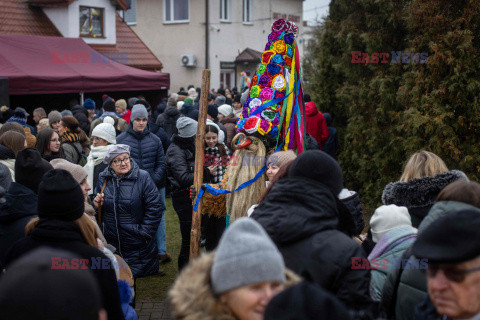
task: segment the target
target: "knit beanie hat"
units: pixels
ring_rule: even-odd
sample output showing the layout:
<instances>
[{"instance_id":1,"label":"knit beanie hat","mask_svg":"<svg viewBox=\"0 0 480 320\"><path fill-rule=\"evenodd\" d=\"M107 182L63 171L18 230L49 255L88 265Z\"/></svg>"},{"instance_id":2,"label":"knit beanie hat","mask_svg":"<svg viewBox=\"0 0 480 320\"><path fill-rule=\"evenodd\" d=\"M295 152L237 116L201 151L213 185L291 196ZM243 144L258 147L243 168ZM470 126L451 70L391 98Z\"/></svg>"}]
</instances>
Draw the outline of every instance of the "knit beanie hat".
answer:
<instances>
[{"instance_id":1,"label":"knit beanie hat","mask_svg":"<svg viewBox=\"0 0 480 320\"><path fill-rule=\"evenodd\" d=\"M64 109L66 110L62 110L60 113L62 116L62 120L65 117L69 116L73 116L73 114L70 110Z\"/></svg>"},{"instance_id":2,"label":"knit beanie hat","mask_svg":"<svg viewBox=\"0 0 480 320\"><path fill-rule=\"evenodd\" d=\"M170 106L176 106L177 102L176 99L172 98L174 97L169 97L167 101L167 107Z\"/></svg>"},{"instance_id":3,"label":"knit beanie hat","mask_svg":"<svg viewBox=\"0 0 480 320\"><path fill-rule=\"evenodd\" d=\"M111 161L116 157L119 155L126 153L130 155L130 146L123 144L119 144L115 145L112 145L107 151L104 155L103 162L104 163L110 165Z\"/></svg>"},{"instance_id":4,"label":"knit beanie hat","mask_svg":"<svg viewBox=\"0 0 480 320\"><path fill-rule=\"evenodd\" d=\"M96 279L91 270L79 268L62 268L62 260L71 262L82 257L66 251L45 247L41 247L27 253L14 261L0 281L0 308L2 312L2 319L8 319L25 320L33 318L37 320L58 320L62 319L79 320L87 320L98 319L98 315L102 305L102 295Z\"/></svg>"},{"instance_id":5,"label":"knit beanie hat","mask_svg":"<svg viewBox=\"0 0 480 320\"><path fill-rule=\"evenodd\" d=\"M96 106L95 102L92 99L88 98L84 101L83 107L88 110L94 110Z\"/></svg>"},{"instance_id":6,"label":"knit beanie hat","mask_svg":"<svg viewBox=\"0 0 480 320\"><path fill-rule=\"evenodd\" d=\"M226 117L231 114L233 113L233 109L230 105L226 104L224 104L217 108L219 113Z\"/></svg>"},{"instance_id":7,"label":"knit beanie hat","mask_svg":"<svg viewBox=\"0 0 480 320\"><path fill-rule=\"evenodd\" d=\"M184 101L178 101L176 104L177 109L180 110L181 110L182 107L184 103Z\"/></svg>"},{"instance_id":8,"label":"knit beanie hat","mask_svg":"<svg viewBox=\"0 0 480 320\"><path fill-rule=\"evenodd\" d=\"M97 137L105 140L111 144L116 144L116 133L115 129L113 125L105 122L106 118L110 118L109 117L105 117L104 122L99 124L93 129L91 137Z\"/></svg>"},{"instance_id":9,"label":"knit beanie hat","mask_svg":"<svg viewBox=\"0 0 480 320\"><path fill-rule=\"evenodd\" d=\"M184 104L194 105L193 104L194 102L192 98L190 97L189 97L184 100Z\"/></svg>"},{"instance_id":10,"label":"knit beanie hat","mask_svg":"<svg viewBox=\"0 0 480 320\"><path fill-rule=\"evenodd\" d=\"M55 169L61 169L69 172L78 184L81 184L82 181L87 178L87 173L85 169L81 166L70 162L64 159L58 158L50 161L50 163L53 167Z\"/></svg>"},{"instance_id":11,"label":"knit beanie hat","mask_svg":"<svg viewBox=\"0 0 480 320\"><path fill-rule=\"evenodd\" d=\"M269 157L267 161L267 166L270 165L280 167L289 162L290 161L294 160L298 157L297 156L292 150L288 150L284 151L280 151L276 152Z\"/></svg>"},{"instance_id":12,"label":"knit beanie hat","mask_svg":"<svg viewBox=\"0 0 480 320\"><path fill-rule=\"evenodd\" d=\"M2 187L6 190L4 191L8 191L9 188L12 181L12 176L10 172L10 171L6 165L0 163L0 187Z\"/></svg>"},{"instance_id":13,"label":"knit beanie hat","mask_svg":"<svg viewBox=\"0 0 480 320\"><path fill-rule=\"evenodd\" d=\"M217 96L215 100L215 104L216 106L220 106L224 104L225 104L226 100L226 97L222 95L218 96Z\"/></svg>"},{"instance_id":14,"label":"knit beanie hat","mask_svg":"<svg viewBox=\"0 0 480 320\"><path fill-rule=\"evenodd\" d=\"M115 101L114 103L113 99L106 99L103 104L102 107L103 108L105 112L115 112Z\"/></svg>"},{"instance_id":15,"label":"knit beanie hat","mask_svg":"<svg viewBox=\"0 0 480 320\"><path fill-rule=\"evenodd\" d=\"M294 160L289 170L289 177L302 177L317 181L319 183L325 185L332 193L336 198L343 188L343 177L341 168L335 160L325 152L318 150L310 150L303 153Z\"/></svg>"},{"instance_id":16,"label":"knit beanie hat","mask_svg":"<svg viewBox=\"0 0 480 320\"><path fill-rule=\"evenodd\" d=\"M221 238L215 254L213 265L211 271L211 282L213 290L215 294L220 294L230 290L251 284L270 281L286 282L284 259L275 245L259 223L250 218L245 217L236 220L224 233Z\"/></svg>"},{"instance_id":17,"label":"knit beanie hat","mask_svg":"<svg viewBox=\"0 0 480 320\"><path fill-rule=\"evenodd\" d=\"M111 125L114 126L115 122L116 121L112 118L114 117L107 116L103 119L103 123L106 123ZM93 130L92 133L93 135Z\"/></svg>"},{"instance_id":18,"label":"knit beanie hat","mask_svg":"<svg viewBox=\"0 0 480 320\"><path fill-rule=\"evenodd\" d=\"M176 126L178 130L178 136L184 138L189 138L195 136L197 132L197 128L198 122L188 117L183 116L183 117L178 118L177 123L176 121Z\"/></svg>"},{"instance_id":19,"label":"knit beanie hat","mask_svg":"<svg viewBox=\"0 0 480 320\"><path fill-rule=\"evenodd\" d=\"M131 121L133 121L140 118L144 118L148 120L148 113L146 107L142 104L137 104L133 106L131 114Z\"/></svg>"},{"instance_id":20,"label":"knit beanie hat","mask_svg":"<svg viewBox=\"0 0 480 320\"><path fill-rule=\"evenodd\" d=\"M192 98L193 99L197 99L195 98L199 95L198 94L195 88L190 88L188 91L188 96Z\"/></svg>"},{"instance_id":21,"label":"knit beanie hat","mask_svg":"<svg viewBox=\"0 0 480 320\"><path fill-rule=\"evenodd\" d=\"M43 177L38 189L38 214L39 218L48 218L66 221L74 221L80 218L84 213L84 196L81 188L78 183L68 171L60 169L55 169L46 173Z\"/></svg>"},{"instance_id":22,"label":"knit beanie hat","mask_svg":"<svg viewBox=\"0 0 480 320\"><path fill-rule=\"evenodd\" d=\"M15 163L15 178L16 182L32 190L36 193L38 193L39 184L40 184L45 173L54 169L49 162L42 158L38 150L34 148L27 148L22 150L17 153L17 157Z\"/></svg>"},{"instance_id":23,"label":"knit beanie hat","mask_svg":"<svg viewBox=\"0 0 480 320\"><path fill-rule=\"evenodd\" d=\"M127 107L127 103L124 99L120 99L115 102L115 107L119 107L120 108L124 111L125 111Z\"/></svg>"},{"instance_id":24,"label":"knit beanie hat","mask_svg":"<svg viewBox=\"0 0 480 320\"><path fill-rule=\"evenodd\" d=\"M208 105L207 114L213 118L214 119L216 119L218 116L218 107L215 105Z\"/></svg>"},{"instance_id":25,"label":"knit beanie hat","mask_svg":"<svg viewBox=\"0 0 480 320\"><path fill-rule=\"evenodd\" d=\"M372 235L372 239L376 244L382 236L389 231L401 226L412 226L411 219L410 215L407 208L402 206L397 206L392 204L390 205L383 205L376 209L370 220L370 226Z\"/></svg>"},{"instance_id":26,"label":"knit beanie hat","mask_svg":"<svg viewBox=\"0 0 480 320\"><path fill-rule=\"evenodd\" d=\"M51 124L58 121L61 121L62 117L62 116L59 111L53 110L48 115L49 124Z\"/></svg>"}]
</instances>

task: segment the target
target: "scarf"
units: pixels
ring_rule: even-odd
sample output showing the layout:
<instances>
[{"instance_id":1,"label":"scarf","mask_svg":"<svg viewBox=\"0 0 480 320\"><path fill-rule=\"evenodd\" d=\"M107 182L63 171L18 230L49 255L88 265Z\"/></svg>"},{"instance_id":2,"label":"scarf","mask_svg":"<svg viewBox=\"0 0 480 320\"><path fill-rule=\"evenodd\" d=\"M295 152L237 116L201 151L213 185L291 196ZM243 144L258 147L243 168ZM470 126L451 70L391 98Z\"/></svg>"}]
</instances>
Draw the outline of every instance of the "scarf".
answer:
<instances>
[{"instance_id":1,"label":"scarf","mask_svg":"<svg viewBox=\"0 0 480 320\"><path fill-rule=\"evenodd\" d=\"M77 133L65 132L66 133L62 134L61 139L62 143L74 143L79 141L80 139L79 135Z\"/></svg>"},{"instance_id":2,"label":"scarf","mask_svg":"<svg viewBox=\"0 0 480 320\"><path fill-rule=\"evenodd\" d=\"M105 146L100 146L96 147L92 146L89 156L87 158L87 162L84 167L84 168L87 173L87 181L89 185L90 185L92 189L87 193L90 194L88 195L93 194L93 189L96 187L93 185L94 175L94 169L98 164L102 163L104 155L110 147L112 145L109 145Z\"/></svg>"},{"instance_id":3,"label":"scarf","mask_svg":"<svg viewBox=\"0 0 480 320\"><path fill-rule=\"evenodd\" d=\"M122 117L127 114L128 110L127 108L124 112L117 114L121 117Z\"/></svg>"},{"instance_id":4,"label":"scarf","mask_svg":"<svg viewBox=\"0 0 480 320\"><path fill-rule=\"evenodd\" d=\"M368 257L369 260L372 260L381 256L392 250L396 247L401 245L408 246L408 244L414 242L417 236L416 231L413 227L409 226L402 226L394 229L388 232L381 237Z\"/></svg>"},{"instance_id":5,"label":"scarf","mask_svg":"<svg viewBox=\"0 0 480 320\"><path fill-rule=\"evenodd\" d=\"M207 147L205 149L205 161L204 165L208 167L209 166L218 165L215 174L213 175L213 179L212 183L218 183L222 180L226 170L226 167L229 161L228 155L221 155L219 150L218 145L213 148Z\"/></svg>"}]
</instances>

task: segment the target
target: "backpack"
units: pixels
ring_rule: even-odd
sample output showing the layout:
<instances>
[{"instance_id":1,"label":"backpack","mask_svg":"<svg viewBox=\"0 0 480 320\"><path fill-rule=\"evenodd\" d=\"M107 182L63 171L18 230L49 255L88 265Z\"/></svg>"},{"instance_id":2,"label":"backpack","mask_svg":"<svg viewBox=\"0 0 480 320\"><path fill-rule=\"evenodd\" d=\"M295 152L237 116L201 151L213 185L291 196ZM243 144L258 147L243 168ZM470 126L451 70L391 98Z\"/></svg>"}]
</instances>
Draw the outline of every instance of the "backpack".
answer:
<instances>
[{"instance_id":1,"label":"backpack","mask_svg":"<svg viewBox=\"0 0 480 320\"><path fill-rule=\"evenodd\" d=\"M87 164L87 156L83 150L80 152L74 144L75 143L67 142L66 143L70 144L77 153L78 157L78 160L76 164L77 164L83 167L84 166Z\"/></svg>"}]
</instances>

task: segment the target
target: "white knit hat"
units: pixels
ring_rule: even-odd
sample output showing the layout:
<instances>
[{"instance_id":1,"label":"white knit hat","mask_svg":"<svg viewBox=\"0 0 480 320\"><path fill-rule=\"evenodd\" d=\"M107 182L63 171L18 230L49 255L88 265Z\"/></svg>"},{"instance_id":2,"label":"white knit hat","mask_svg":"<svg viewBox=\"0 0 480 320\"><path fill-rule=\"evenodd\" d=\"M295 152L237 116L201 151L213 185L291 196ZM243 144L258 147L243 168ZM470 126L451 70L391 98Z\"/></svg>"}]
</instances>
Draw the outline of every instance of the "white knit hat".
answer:
<instances>
[{"instance_id":1,"label":"white knit hat","mask_svg":"<svg viewBox=\"0 0 480 320\"><path fill-rule=\"evenodd\" d=\"M178 101L177 104L177 109L180 110L181 110L182 107L184 103L184 101Z\"/></svg>"},{"instance_id":2,"label":"white knit hat","mask_svg":"<svg viewBox=\"0 0 480 320\"><path fill-rule=\"evenodd\" d=\"M384 205L377 208L371 218L370 223L372 238L375 243L387 232L401 226L412 226L411 222L411 218L407 208L406 207L398 206L392 204L390 205Z\"/></svg>"},{"instance_id":3,"label":"white knit hat","mask_svg":"<svg viewBox=\"0 0 480 320\"><path fill-rule=\"evenodd\" d=\"M115 123L115 121L112 117L108 116L106 116L103 121L103 123L108 123L112 125L113 127Z\"/></svg>"},{"instance_id":4,"label":"white knit hat","mask_svg":"<svg viewBox=\"0 0 480 320\"><path fill-rule=\"evenodd\" d=\"M114 128L112 124L103 122L99 124L93 129L92 133L92 137L94 136L105 140L111 144L116 144L116 133Z\"/></svg>"},{"instance_id":5,"label":"white knit hat","mask_svg":"<svg viewBox=\"0 0 480 320\"><path fill-rule=\"evenodd\" d=\"M227 116L231 114L233 114L233 109L230 105L226 104L224 104L219 107L218 108L218 112L222 114L222 115L226 117Z\"/></svg>"}]
</instances>

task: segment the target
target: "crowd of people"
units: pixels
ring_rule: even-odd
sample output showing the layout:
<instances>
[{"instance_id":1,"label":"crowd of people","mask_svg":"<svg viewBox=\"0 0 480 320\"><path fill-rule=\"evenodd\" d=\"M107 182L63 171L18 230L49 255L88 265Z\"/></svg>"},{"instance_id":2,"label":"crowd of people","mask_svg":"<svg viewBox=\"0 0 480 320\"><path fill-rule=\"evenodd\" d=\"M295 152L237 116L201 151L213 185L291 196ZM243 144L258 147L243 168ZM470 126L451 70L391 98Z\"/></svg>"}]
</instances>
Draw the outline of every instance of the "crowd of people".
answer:
<instances>
[{"instance_id":1,"label":"crowd of people","mask_svg":"<svg viewBox=\"0 0 480 320\"><path fill-rule=\"evenodd\" d=\"M32 119L37 126L27 125L30 115L24 108L0 108L0 194L0 268L0 311L8 319L30 319L33 313L38 319L137 319L134 309L136 281L140 277L165 275L160 265L172 261L166 247L165 198L170 197L180 225L181 247L178 257L179 274L168 294L175 319L235 319L240 320L289 319L480 319L480 185L469 180L463 172L449 169L443 160L432 152L418 151L409 158L399 179L385 186L381 199L383 203L366 222L359 194L346 188L341 168L337 162L338 137L330 115L319 110L308 94L304 95L306 122L306 151L298 155L290 149L265 155L265 190L251 207L231 224L225 212L204 212L202 219L202 255L189 262L193 201L198 193L193 189L200 89L191 86L169 95L154 109L143 96L116 100L104 94L101 102L89 99L67 110L46 112L42 107L33 110ZM234 161L236 126L249 92L219 88L208 93L208 107L205 128L203 174L204 184L219 184L228 173L227 167Z\"/></svg>"}]
</instances>

